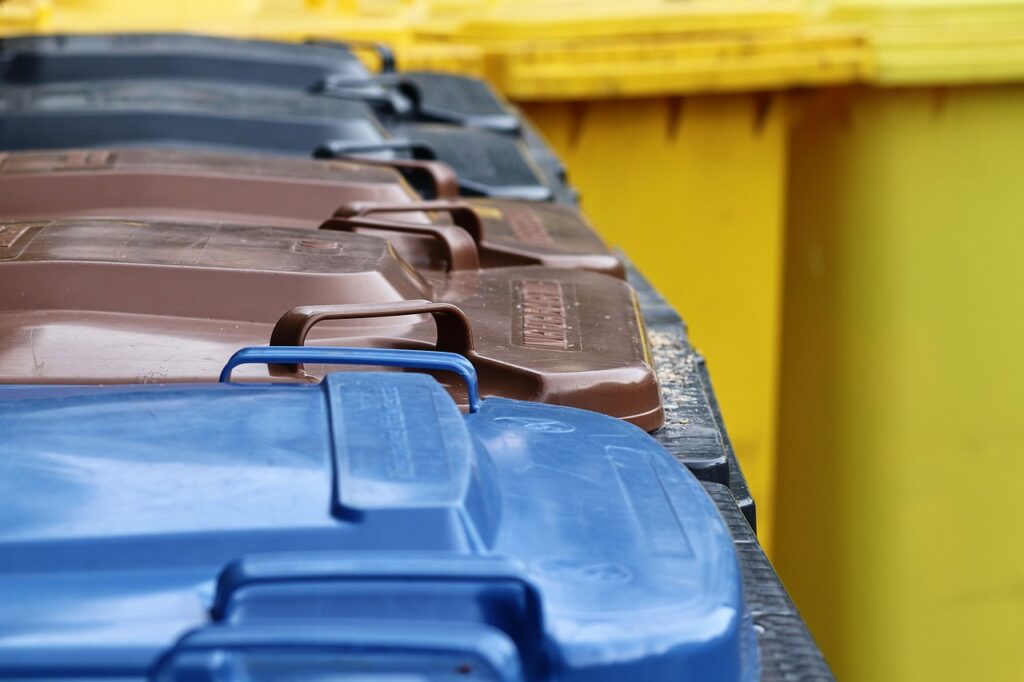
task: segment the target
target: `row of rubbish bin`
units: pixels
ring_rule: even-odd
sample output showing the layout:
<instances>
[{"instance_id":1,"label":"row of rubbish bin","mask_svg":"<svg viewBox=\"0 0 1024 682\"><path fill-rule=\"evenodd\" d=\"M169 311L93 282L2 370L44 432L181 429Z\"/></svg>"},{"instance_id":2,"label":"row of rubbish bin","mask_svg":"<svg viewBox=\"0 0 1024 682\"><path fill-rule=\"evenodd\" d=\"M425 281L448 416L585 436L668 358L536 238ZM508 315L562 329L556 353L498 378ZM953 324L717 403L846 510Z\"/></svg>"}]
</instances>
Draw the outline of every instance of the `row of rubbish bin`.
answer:
<instances>
[{"instance_id":1,"label":"row of rubbish bin","mask_svg":"<svg viewBox=\"0 0 1024 682\"><path fill-rule=\"evenodd\" d=\"M17 37L2 41L0 84L0 467L3 471L0 673L4 678L202 680L354 679L491 680L747 680L830 674L753 536L754 508L723 428L705 368L689 346L681 320L622 258L608 249L580 212L560 161L514 109L479 80L428 72L392 72L389 49L376 46L384 72L372 75L344 43L291 45L198 36L136 35Z\"/></svg>"},{"instance_id":2,"label":"row of rubbish bin","mask_svg":"<svg viewBox=\"0 0 1024 682\"><path fill-rule=\"evenodd\" d=\"M623 249L673 307L685 312L694 344L706 352L750 492L757 501L758 539L772 558L839 676L857 679L1015 679L1005 653L1021 650L1016 626L1024 556L1003 539L1022 535L1011 504L1023 473L1020 385L1005 378L1024 374L1024 324L1005 312L1023 299L1017 263L1024 212L1016 182L1024 151L1017 143L1024 99L1024 0L527 0L175 0L2 0L0 32L187 31L299 41L313 36L388 41L400 68L482 75L525 111L570 168L584 208L605 239ZM655 435L678 453L682 443L719 462L729 443L711 424L698 375L684 362L672 388L662 360L676 345L642 305L667 405L699 405ZM370 45L357 45L358 54L379 64ZM983 462L971 467L935 467L940 462Z\"/></svg>"}]
</instances>

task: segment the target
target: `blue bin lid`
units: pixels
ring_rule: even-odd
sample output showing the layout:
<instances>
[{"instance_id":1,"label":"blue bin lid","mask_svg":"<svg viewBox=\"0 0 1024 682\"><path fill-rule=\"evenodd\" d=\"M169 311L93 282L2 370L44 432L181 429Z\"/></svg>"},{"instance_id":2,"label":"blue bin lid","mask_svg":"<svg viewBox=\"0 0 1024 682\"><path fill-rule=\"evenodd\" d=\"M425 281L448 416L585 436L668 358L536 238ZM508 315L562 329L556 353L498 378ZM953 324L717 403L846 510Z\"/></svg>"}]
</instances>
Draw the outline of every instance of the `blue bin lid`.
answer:
<instances>
[{"instance_id":1,"label":"blue bin lid","mask_svg":"<svg viewBox=\"0 0 1024 682\"><path fill-rule=\"evenodd\" d=\"M538 680L737 680L757 677L756 654L730 533L697 481L646 433L622 421L578 409L497 398L475 401L464 416L433 376L394 372L339 372L315 385L228 384L231 366L252 361L399 365L460 373L473 388L476 375L461 356L414 351L277 347L244 351L231 360L222 384L95 387L0 386L0 678L203 680Z\"/></svg>"}]
</instances>

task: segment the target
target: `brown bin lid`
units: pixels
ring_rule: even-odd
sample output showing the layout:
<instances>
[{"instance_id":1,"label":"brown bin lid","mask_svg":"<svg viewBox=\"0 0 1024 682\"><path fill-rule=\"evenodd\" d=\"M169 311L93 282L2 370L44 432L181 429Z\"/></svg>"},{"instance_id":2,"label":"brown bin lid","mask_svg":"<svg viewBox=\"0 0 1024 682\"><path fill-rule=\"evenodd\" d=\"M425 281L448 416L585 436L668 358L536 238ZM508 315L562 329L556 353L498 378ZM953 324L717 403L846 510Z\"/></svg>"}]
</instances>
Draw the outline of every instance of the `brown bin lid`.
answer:
<instances>
[{"instance_id":1,"label":"brown bin lid","mask_svg":"<svg viewBox=\"0 0 1024 682\"><path fill-rule=\"evenodd\" d=\"M407 222L467 225L479 237L476 241L477 261L484 268L528 264L581 268L624 278L624 268L577 209L562 205L486 199L436 201L410 205L420 200L392 165L429 176L443 199L457 195L457 183L452 171L439 162L366 160L359 163L255 156L187 150L126 149L122 150L62 150L0 154L0 215L9 218L52 218L90 216L127 217L151 220L201 220L315 229L337 211L340 217L368 216L382 223L369 233L388 238L407 261L422 269L443 269L446 250L432 237L411 235L401 225Z\"/></svg>"},{"instance_id":2,"label":"brown bin lid","mask_svg":"<svg viewBox=\"0 0 1024 682\"><path fill-rule=\"evenodd\" d=\"M0 217L52 219L91 216L136 218L146 220L201 220L315 229L343 203L358 200L406 204L420 199L397 171L383 163L303 159L185 150L126 149L122 150L62 150L0 154ZM439 163L410 161L445 184L448 169ZM412 222L429 222L425 214L410 216Z\"/></svg>"},{"instance_id":3,"label":"brown bin lid","mask_svg":"<svg viewBox=\"0 0 1024 682\"><path fill-rule=\"evenodd\" d=\"M445 349L463 353L478 367L483 395L514 397L582 407L626 418L649 430L662 423L660 398L632 288L620 280L585 271L524 267L432 273L426 281L406 265L383 240L356 234L307 235L287 229L157 223L107 219L77 220L0 223L0 267L5 285L0 294L0 381L7 383L111 383L215 381L223 364L239 347L268 344L362 345ZM253 366L238 379L295 379L295 375ZM317 377L323 368L308 368Z\"/></svg>"}]
</instances>

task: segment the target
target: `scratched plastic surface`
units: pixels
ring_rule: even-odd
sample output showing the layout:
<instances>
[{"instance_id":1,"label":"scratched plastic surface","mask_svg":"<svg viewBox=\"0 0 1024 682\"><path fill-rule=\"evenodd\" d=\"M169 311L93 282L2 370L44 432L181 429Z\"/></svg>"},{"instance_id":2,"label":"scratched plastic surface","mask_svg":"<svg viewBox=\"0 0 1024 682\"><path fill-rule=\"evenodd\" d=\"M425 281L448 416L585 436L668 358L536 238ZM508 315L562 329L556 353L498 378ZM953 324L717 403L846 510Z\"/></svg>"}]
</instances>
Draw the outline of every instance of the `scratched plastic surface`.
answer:
<instances>
[{"instance_id":1,"label":"scratched plastic surface","mask_svg":"<svg viewBox=\"0 0 1024 682\"><path fill-rule=\"evenodd\" d=\"M294 89L307 88L329 77L366 80L370 76L356 55L341 45L297 45L264 41L241 40L188 34L101 34L97 35L39 35L10 37L0 41L0 81L9 84L30 84L127 78L198 78L228 82L272 85Z\"/></svg>"},{"instance_id":2,"label":"scratched plastic surface","mask_svg":"<svg viewBox=\"0 0 1024 682\"><path fill-rule=\"evenodd\" d=\"M0 153L0 214L5 218L59 218L89 216L119 217L146 220L195 220L317 229L339 209L355 204L368 209L381 205L407 205L420 200L396 170L363 163L170 149L82 149ZM482 267L534 264L588 269L624 278L622 262L611 252L577 208L557 204L468 197L460 201L443 201L442 205L466 207L473 217L477 259ZM388 238L402 257L420 269L444 268L443 251L433 238L392 231L371 233ZM452 225L449 214L435 207L428 216L423 211L373 212L369 218L394 222L401 228L410 222Z\"/></svg>"},{"instance_id":3,"label":"scratched plastic surface","mask_svg":"<svg viewBox=\"0 0 1024 682\"><path fill-rule=\"evenodd\" d=\"M331 231L311 239L306 231L264 227L79 219L75 220L0 223L0 313L0 381L42 383L97 383L211 381L235 348L251 345L348 345L447 350L467 356L480 372L484 394L571 405L628 419L648 430L662 423L661 397L632 288L622 280L592 272L529 266L419 274L394 254L386 242L371 236ZM294 381L303 377L288 374L280 380ZM268 379L265 371L252 377Z\"/></svg>"},{"instance_id":4,"label":"scratched plastic surface","mask_svg":"<svg viewBox=\"0 0 1024 682\"><path fill-rule=\"evenodd\" d=\"M275 86L291 90L324 92L332 96L374 102L381 114L414 120L437 121L514 133L520 129L519 119L497 93L482 81L454 74L417 71L372 76L352 50L343 43L290 44L189 34L63 34L14 36L0 40L0 82L12 85L28 85L134 79L200 80Z\"/></svg>"},{"instance_id":5,"label":"scratched plastic surface","mask_svg":"<svg viewBox=\"0 0 1024 682\"><path fill-rule=\"evenodd\" d=\"M396 136L421 142L434 150L436 156L452 166L460 177L460 186L465 194L472 196L487 196L544 201L552 198L552 189L538 180L543 177L543 171L527 152L524 143L511 137L484 130L461 130L458 135L453 135L451 126L423 123L400 123L389 126Z\"/></svg>"},{"instance_id":6,"label":"scratched plastic surface","mask_svg":"<svg viewBox=\"0 0 1024 682\"><path fill-rule=\"evenodd\" d=\"M175 147L307 156L317 153L338 155L367 154L384 158L428 156L449 164L458 171L461 191L466 195L508 197L547 201L562 192L562 182L550 178L532 157L528 147L514 135L453 125L424 123L387 123L362 99L289 91L285 89L254 85L242 86L199 81L157 80L123 80L8 87L0 90L0 150L56 149L80 147Z\"/></svg>"},{"instance_id":7,"label":"scratched plastic surface","mask_svg":"<svg viewBox=\"0 0 1024 682\"><path fill-rule=\"evenodd\" d=\"M156 146L215 149L309 156L321 144L336 139L376 145L387 137L366 103L306 95L276 88L201 82L150 81L122 81L5 87L0 95L0 147L10 150L126 146Z\"/></svg>"},{"instance_id":8,"label":"scratched plastic surface","mask_svg":"<svg viewBox=\"0 0 1024 682\"><path fill-rule=\"evenodd\" d=\"M399 73L396 80L407 89L411 87L418 114L421 118L452 122L475 127L513 132L518 131L521 126L518 116L510 109L501 96L484 81L448 73L417 71Z\"/></svg>"},{"instance_id":9,"label":"scratched plastic surface","mask_svg":"<svg viewBox=\"0 0 1024 682\"><path fill-rule=\"evenodd\" d=\"M361 680L756 680L757 657L729 530L696 480L650 437L624 422L572 408L487 398L477 413L463 416L437 382L426 375L342 372L317 385L226 384L98 388L15 386L0 389L0 479L5 501L0 513L0 676L57 679L268 680L279 678Z\"/></svg>"},{"instance_id":10,"label":"scratched plastic surface","mask_svg":"<svg viewBox=\"0 0 1024 682\"><path fill-rule=\"evenodd\" d=\"M0 153L0 176L24 176L120 171L133 174L162 171L169 173L208 173L212 175L241 175L265 178L288 178L302 182L322 182L372 184L400 184L402 180L394 169L352 161L336 160L315 160L254 154L234 154L192 149L164 149L127 148L123 149L67 149L39 151Z\"/></svg>"},{"instance_id":11,"label":"scratched plastic surface","mask_svg":"<svg viewBox=\"0 0 1024 682\"><path fill-rule=\"evenodd\" d=\"M353 201L409 203L419 199L396 170L348 162L174 149L83 149L0 153L0 214L6 219L50 219L89 216L118 217L139 220L199 221L317 229L342 204ZM426 215L404 215L405 220L427 222Z\"/></svg>"}]
</instances>

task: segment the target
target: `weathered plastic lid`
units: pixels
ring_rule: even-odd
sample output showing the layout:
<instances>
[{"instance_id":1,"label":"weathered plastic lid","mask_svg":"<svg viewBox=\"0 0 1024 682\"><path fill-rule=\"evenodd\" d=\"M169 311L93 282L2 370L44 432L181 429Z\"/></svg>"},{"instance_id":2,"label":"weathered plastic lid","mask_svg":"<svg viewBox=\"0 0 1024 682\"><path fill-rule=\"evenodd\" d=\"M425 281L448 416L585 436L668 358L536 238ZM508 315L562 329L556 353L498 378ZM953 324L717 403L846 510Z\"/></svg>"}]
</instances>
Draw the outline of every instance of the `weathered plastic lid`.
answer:
<instances>
[{"instance_id":1,"label":"weathered plastic lid","mask_svg":"<svg viewBox=\"0 0 1024 682\"><path fill-rule=\"evenodd\" d=\"M860 81L883 86L949 86L1019 82L1024 76L1024 3L1014 0L920 0L895 3L876 0L823 0L814 5L813 22L833 30L857 31L865 47L865 67Z\"/></svg>"},{"instance_id":2,"label":"weathered plastic lid","mask_svg":"<svg viewBox=\"0 0 1024 682\"><path fill-rule=\"evenodd\" d=\"M555 196L549 181L517 137L495 132L435 124L395 124L386 133L370 106L363 101L256 86L241 87L209 82L142 80L10 87L0 90L0 148L8 150L55 149L82 147L156 147L201 148L331 158L368 155L385 159L409 157L443 161L455 169L462 194L545 200Z\"/></svg>"},{"instance_id":3,"label":"weathered plastic lid","mask_svg":"<svg viewBox=\"0 0 1024 682\"><path fill-rule=\"evenodd\" d=\"M537 201L550 200L554 194L543 172L531 157L523 143L515 137L485 130L460 129L445 125L421 123L398 123L389 126L389 130L396 136L414 141L428 150L430 156L448 164L458 173L461 192L465 195L523 199Z\"/></svg>"},{"instance_id":4,"label":"weathered plastic lid","mask_svg":"<svg viewBox=\"0 0 1024 682\"><path fill-rule=\"evenodd\" d=\"M419 199L397 171L376 164L170 149L93 149L0 153L0 214L6 218L54 219L88 216L125 217L143 220L195 220L317 229L339 206L351 201L372 201L409 204ZM453 174L436 163L423 162L421 171L448 187ZM429 222L423 213L408 215L411 222Z\"/></svg>"},{"instance_id":5,"label":"weathered plastic lid","mask_svg":"<svg viewBox=\"0 0 1024 682\"><path fill-rule=\"evenodd\" d=\"M408 232L408 222L463 226L473 239L462 239L474 259L484 268L524 263L583 268L623 277L623 267L577 209L559 205L483 199L422 203L395 170L362 163L228 154L190 150L84 150L0 153L0 213L3 217L46 219L89 216L116 216L147 220L194 220L294 227L317 228L334 213L349 219L326 224L333 229L357 229L390 239L401 256L418 268L445 268L444 247L436 242L448 233L418 235ZM446 195L458 193L453 173L438 162L410 162L437 190Z\"/></svg>"},{"instance_id":6,"label":"weathered plastic lid","mask_svg":"<svg viewBox=\"0 0 1024 682\"><path fill-rule=\"evenodd\" d=\"M493 130L512 132L518 131L520 127L519 117L505 104L503 99L483 80L447 73L420 71L404 71L394 76L380 79L384 83L392 82L409 95L414 105L414 111L417 118Z\"/></svg>"},{"instance_id":7,"label":"weathered plastic lid","mask_svg":"<svg viewBox=\"0 0 1024 682\"><path fill-rule=\"evenodd\" d=\"M36 84L60 82L142 78L164 78L218 80L227 82L272 85L297 89L308 88L330 77L369 79L369 74L355 54L341 44L300 45L265 41L244 40L191 34L143 33L139 34L96 34L28 35L0 39L0 81L9 84Z\"/></svg>"},{"instance_id":8,"label":"weathered plastic lid","mask_svg":"<svg viewBox=\"0 0 1024 682\"><path fill-rule=\"evenodd\" d=\"M42 382L146 382L163 376L171 380L209 380L231 350L226 345L265 343L273 324L285 310L312 301L359 303L397 301L424 297L431 289L380 239L356 234L333 240L314 239L303 232L287 229L106 220L0 223L0 268L5 286L0 289L0 376Z\"/></svg>"},{"instance_id":9,"label":"weathered plastic lid","mask_svg":"<svg viewBox=\"0 0 1024 682\"><path fill-rule=\"evenodd\" d=\"M386 137L366 103L296 93L285 89L203 82L174 82L150 80L7 87L0 91L0 149L15 150L85 147L148 146L193 147L308 156L319 146L333 139L378 144Z\"/></svg>"},{"instance_id":10,"label":"weathered plastic lid","mask_svg":"<svg viewBox=\"0 0 1024 682\"><path fill-rule=\"evenodd\" d=\"M0 387L0 475L6 499L0 511L0 676L55 679L246 680L307 679L416 680L754 680L758 673L751 620L745 607L732 540L722 519L693 476L646 434L615 419L568 408L492 398L464 418L435 380L422 374L332 373L321 385L194 385L127 387ZM373 352L338 349L271 349L308 362L377 363ZM473 385L475 379L461 358L432 353L409 359L389 352L382 362L456 371ZM280 361L266 349L248 349L235 362Z\"/></svg>"},{"instance_id":11,"label":"weathered plastic lid","mask_svg":"<svg viewBox=\"0 0 1024 682\"><path fill-rule=\"evenodd\" d=\"M396 95L403 101L403 110L394 113L415 119L512 132L519 130L519 118L484 81L459 75L419 71L371 76L346 43L318 41L301 45L189 34L145 33L140 34L86 34L26 35L0 39L0 82L19 85L135 79L201 80L268 85L302 91L316 90L357 99L386 103ZM394 60L387 47L376 46L385 66ZM359 49L375 45L364 42L356 42Z\"/></svg>"},{"instance_id":12,"label":"weathered plastic lid","mask_svg":"<svg viewBox=\"0 0 1024 682\"><path fill-rule=\"evenodd\" d=\"M485 394L546 401L593 409L630 420L650 431L663 423L661 397L632 288L623 281L590 272L532 267L457 270L430 274L429 284L397 256L385 241L369 236L325 231L312 234L286 229L81 219L65 221L0 223L0 268L5 286L0 291L0 381L11 383L126 383L160 381L210 381L231 352L242 345L293 345L312 344L431 348L456 352L472 360L481 373ZM293 367L275 374L285 380L296 380Z\"/></svg>"}]
</instances>

